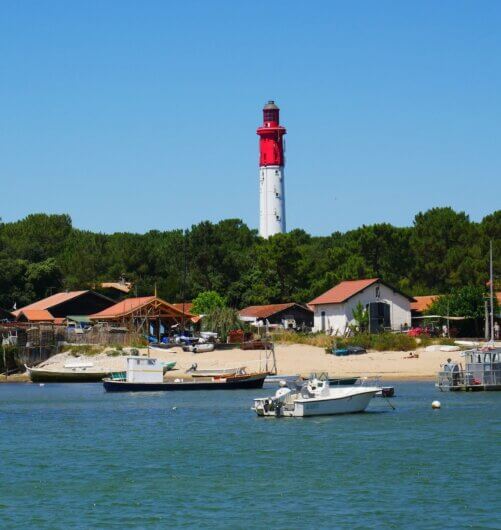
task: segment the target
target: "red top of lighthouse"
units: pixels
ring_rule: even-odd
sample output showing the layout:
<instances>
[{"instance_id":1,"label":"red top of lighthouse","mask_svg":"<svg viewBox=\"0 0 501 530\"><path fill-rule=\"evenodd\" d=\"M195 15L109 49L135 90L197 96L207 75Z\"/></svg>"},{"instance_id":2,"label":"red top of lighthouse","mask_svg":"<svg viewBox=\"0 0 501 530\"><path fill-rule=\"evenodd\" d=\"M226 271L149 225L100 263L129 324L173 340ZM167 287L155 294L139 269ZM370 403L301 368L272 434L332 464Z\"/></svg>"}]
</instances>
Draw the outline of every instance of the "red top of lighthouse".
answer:
<instances>
[{"instance_id":1,"label":"red top of lighthouse","mask_svg":"<svg viewBox=\"0 0 501 530\"><path fill-rule=\"evenodd\" d=\"M263 125L257 129L257 133L260 137L260 166L268 166L272 165L283 166L284 162L283 142L282 137L286 133L286 129L279 125L279 114L280 110L274 101L270 101L263 107Z\"/></svg>"}]
</instances>

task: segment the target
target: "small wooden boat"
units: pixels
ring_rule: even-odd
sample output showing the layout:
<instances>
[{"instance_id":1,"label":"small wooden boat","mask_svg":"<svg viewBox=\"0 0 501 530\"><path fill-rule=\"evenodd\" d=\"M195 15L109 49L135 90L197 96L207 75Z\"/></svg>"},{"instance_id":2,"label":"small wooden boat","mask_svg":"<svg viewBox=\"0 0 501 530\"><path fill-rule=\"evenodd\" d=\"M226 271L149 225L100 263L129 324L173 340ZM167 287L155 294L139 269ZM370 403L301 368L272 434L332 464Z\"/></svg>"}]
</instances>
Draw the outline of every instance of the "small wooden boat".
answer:
<instances>
[{"instance_id":1,"label":"small wooden boat","mask_svg":"<svg viewBox=\"0 0 501 530\"><path fill-rule=\"evenodd\" d=\"M266 377L264 384L266 387L275 386L279 386L282 380L288 384L292 384L298 381L302 381L301 375L297 374L291 375L270 375Z\"/></svg>"},{"instance_id":2,"label":"small wooden boat","mask_svg":"<svg viewBox=\"0 0 501 530\"><path fill-rule=\"evenodd\" d=\"M258 350L271 349L273 345L272 344L271 342L267 342L260 339L256 339L256 340L249 341L241 343L241 349L244 350Z\"/></svg>"},{"instance_id":3,"label":"small wooden boat","mask_svg":"<svg viewBox=\"0 0 501 530\"><path fill-rule=\"evenodd\" d=\"M28 374L32 382L43 382L66 383L95 382L101 382L102 380L110 375L110 371L101 371L93 369L90 370L84 367L74 368L65 368L61 370L51 370L43 368L31 368L25 365Z\"/></svg>"},{"instance_id":4,"label":"small wooden boat","mask_svg":"<svg viewBox=\"0 0 501 530\"><path fill-rule=\"evenodd\" d=\"M191 380L177 379L171 381L159 382L130 382L123 380L104 379L103 383L104 389L108 392L139 392L158 391L221 390L248 389L257 389L262 388L267 373L252 374L199 378Z\"/></svg>"},{"instance_id":5,"label":"small wooden boat","mask_svg":"<svg viewBox=\"0 0 501 530\"><path fill-rule=\"evenodd\" d=\"M245 375L245 366L238 367L234 368L220 369L205 369L199 370L197 365L195 362L185 373L189 373L191 377L214 377L229 376L238 374Z\"/></svg>"},{"instance_id":6,"label":"small wooden boat","mask_svg":"<svg viewBox=\"0 0 501 530\"><path fill-rule=\"evenodd\" d=\"M177 353L172 348L181 346L179 344L167 343L168 344L161 343L158 343L154 344L149 344L147 348L153 351L160 351L164 352L167 351L170 353Z\"/></svg>"},{"instance_id":7,"label":"small wooden boat","mask_svg":"<svg viewBox=\"0 0 501 530\"><path fill-rule=\"evenodd\" d=\"M215 347L214 343L198 343L196 344L183 346L183 350L185 351L189 351L195 353L202 353L214 351Z\"/></svg>"},{"instance_id":8,"label":"small wooden boat","mask_svg":"<svg viewBox=\"0 0 501 530\"><path fill-rule=\"evenodd\" d=\"M356 384L359 379L358 375L357 377L332 378L329 377L329 384L332 386L351 386Z\"/></svg>"},{"instance_id":9,"label":"small wooden boat","mask_svg":"<svg viewBox=\"0 0 501 530\"><path fill-rule=\"evenodd\" d=\"M161 362L161 364L163 368L163 373L165 373L168 371L169 371L173 370L176 365L176 361L171 361L169 362Z\"/></svg>"}]
</instances>

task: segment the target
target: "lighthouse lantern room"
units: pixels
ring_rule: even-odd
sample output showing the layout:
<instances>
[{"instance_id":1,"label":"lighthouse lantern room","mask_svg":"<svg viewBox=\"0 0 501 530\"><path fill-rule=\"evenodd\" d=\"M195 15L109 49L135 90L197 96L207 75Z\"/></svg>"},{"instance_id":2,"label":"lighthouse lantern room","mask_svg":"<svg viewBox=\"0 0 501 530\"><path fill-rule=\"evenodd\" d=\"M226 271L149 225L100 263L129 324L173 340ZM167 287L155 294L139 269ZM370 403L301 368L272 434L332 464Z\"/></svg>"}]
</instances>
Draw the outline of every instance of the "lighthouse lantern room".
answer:
<instances>
[{"instance_id":1,"label":"lighthouse lantern room","mask_svg":"<svg viewBox=\"0 0 501 530\"><path fill-rule=\"evenodd\" d=\"M279 109L274 101L270 101L263 107L263 125L256 130L260 138L259 144L260 152L259 170L260 174L260 227L259 232L262 237L266 238L278 233L284 233L286 229L285 216L284 171L285 160L284 156L283 137L286 133L286 129L279 124Z\"/></svg>"}]
</instances>

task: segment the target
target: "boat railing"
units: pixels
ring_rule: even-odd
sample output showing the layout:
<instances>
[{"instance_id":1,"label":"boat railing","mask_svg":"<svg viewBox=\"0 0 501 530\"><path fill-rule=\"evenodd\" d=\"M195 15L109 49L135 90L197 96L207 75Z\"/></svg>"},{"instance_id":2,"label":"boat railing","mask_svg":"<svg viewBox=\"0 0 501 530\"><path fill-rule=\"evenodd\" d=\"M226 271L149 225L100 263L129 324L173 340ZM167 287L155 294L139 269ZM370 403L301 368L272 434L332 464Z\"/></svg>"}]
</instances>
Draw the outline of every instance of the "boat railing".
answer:
<instances>
[{"instance_id":1,"label":"boat railing","mask_svg":"<svg viewBox=\"0 0 501 530\"><path fill-rule=\"evenodd\" d=\"M495 386L501 386L501 368L488 368L486 367L482 370L474 370L462 369L453 371L449 370L443 370L437 373L437 377L436 386L442 390L448 390L471 389Z\"/></svg>"}]
</instances>

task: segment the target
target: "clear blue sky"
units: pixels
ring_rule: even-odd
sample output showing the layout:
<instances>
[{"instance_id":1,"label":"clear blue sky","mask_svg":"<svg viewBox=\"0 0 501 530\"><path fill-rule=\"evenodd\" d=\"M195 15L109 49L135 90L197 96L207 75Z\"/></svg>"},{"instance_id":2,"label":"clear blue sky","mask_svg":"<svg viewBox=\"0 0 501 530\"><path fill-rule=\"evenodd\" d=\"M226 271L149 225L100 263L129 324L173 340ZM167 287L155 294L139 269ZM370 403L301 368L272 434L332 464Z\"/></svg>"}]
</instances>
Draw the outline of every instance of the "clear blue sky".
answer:
<instances>
[{"instance_id":1,"label":"clear blue sky","mask_svg":"<svg viewBox=\"0 0 501 530\"><path fill-rule=\"evenodd\" d=\"M410 225L416 212L444 204L468 212L475 221L501 206L501 1L338 2L274 1L32 1L3 0L0 5L0 215L4 221L16 220L31 212L69 213L76 227L104 232L183 228L200 221L239 217L252 227L258 227L257 128L263 104L270 98L278 102L287 134L286 196L288 229L299 227L318 235L377 222Z\"/></svg>"}]
</instances>

